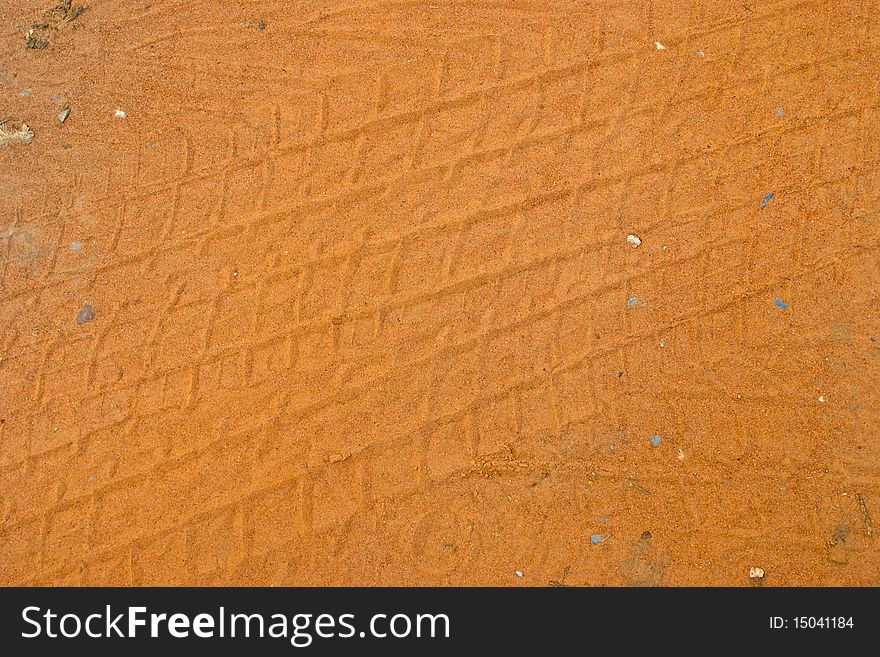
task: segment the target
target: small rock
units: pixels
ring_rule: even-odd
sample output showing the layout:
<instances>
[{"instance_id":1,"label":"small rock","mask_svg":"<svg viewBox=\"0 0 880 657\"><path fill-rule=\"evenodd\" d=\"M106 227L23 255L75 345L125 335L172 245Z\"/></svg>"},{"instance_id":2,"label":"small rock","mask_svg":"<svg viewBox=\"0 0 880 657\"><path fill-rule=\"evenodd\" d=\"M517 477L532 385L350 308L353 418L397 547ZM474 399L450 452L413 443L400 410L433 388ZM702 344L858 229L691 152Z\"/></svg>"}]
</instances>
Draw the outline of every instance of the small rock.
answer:
<instances>
[{"instance_id":1,"label":"small rock","mask_svg":"<svg viewBox=\"0 0 880 657\"><path fill-rule=\"evenodd\" d=\"M58 115L57 119L59 124L63 124L66 121L70 114L71 110L69 106L65 106Z\"/></svg>"},{"instance_id":2,"label":"small rock","mask_svg":"<svg viewBox=\"0 0 880 657\"><path fill-rule=\"evenodd\" d=\"M592 534L590 539L592 545L598 545L602 543L607 540L611 536L600 534Z\"/></svg>"},{"instance_id":3,"label":"small rock","mask_svg":"<svg viewBox=\"0 0 880 657\"><path fill-rule=\"evenodd\" d=\"M751 567L749 571L749 575L750 579L761 579L764 577L765 573L763 569L759 567Z\"/></svg>"},{"instance_id":4,"label":"small rock","mask_svg":"<svg viewBox=\"0 0 880 657\"><path fill-rule=\"evenodd\" d=\"M122 119L126 118L127 114L123 109L117 108L114 113L115 117Z\"/></svg>"},{"instance_id":5,"label":"small rock","mask_svg":"<svg viewBox=\"0 0 880 657\"><path fill-rule=\"evenodd\" d=\"M656 43L655 41L655 46L658 51L661 50L665 50L666 48L663 44L658 41Z\"/></svg>"},{"instance_id":6,"label":"small rock","mask_svg":"<svg viewBox=\"0 0 880 657\"><path fill-rule=\"evenodd\" d=\"M775 110L775 112L776 116L780 117L784 117L785 113L783 109L778 107Z\"/></svg>"},{"instance_id":7,"label":"small rock","mask_svg":"<svg viewBox=\"0 0 880 657\"><path fill-rule=\"evenodd\" d=\"M827 401L826 397L824 395L820 395L817 400L821 403L826 403Z\"/></svg>"},{"instance_id":8,"label":"small rock","mask_svg":"<svg viewBox=\"0 0 880 657\"><path fill-rule=\"evenodd\" d=\"M695 52L698 57L704 57L705 55L704 51L700 50L699 50Z\"/></svg>"},{"instance_id":9,"label":"small rock","mask_svg":"<svg viewBox=\"0 0 880 657\"><path fill-rule=\"evenodd\" d=\"M685 456L681 448L677 448L677 458L680 462L685 460Z\"/></svg>"},{"instance_id":10,"label":"small rock","mask_svg":"<svg viewBox=\"0 0 880 657\"><path fill-rule=\"evenodd\" d=\"M629 234L626 239L628 244L629 244L634 248L638 248L641 244L641 239L637 236L633 234Z\"/></svg>"},{"instance_id":11,"label":"small rock","mask_svg":"<svg viewBox=\"0 0 880 657\"><path fill-rule=\"evenodd\" d=\"M82 308L77 315L75 320L77 325L81 325L91 321L96 318L96 314L94 310L89 304L85 304Z\"/></svg>"},{"instance_id":12,"label":"small rock","mask_svg":"<svg viewBox=\"0 0 880 657\"><path fill-rule=\"evenodd\" d=\"M662 439L659 435L653 435L650 439L651 445L656 448L660 446Z\"/></svg>"},{"instance_id":13,"label":"small rock","mask_svg":"<svg viewBox=\"0 0 880 657\"><path fill-rule=\"evenodd\" d=\"M516 572L515 570L515 575L520 578L524 577L524 573L521 571L517 570Z\"/></svg>"},{"instance_id":14,"label":"small rock","mask_svg":"<svg viewBox=\"0 0 880 657\"><path fill-rule=\"evenodd\" d=\"M337 463L342 461L346 458L341 454L337 453L333 453L328 456L330 464L331 463Z\"/></svg>"}]
</instances>

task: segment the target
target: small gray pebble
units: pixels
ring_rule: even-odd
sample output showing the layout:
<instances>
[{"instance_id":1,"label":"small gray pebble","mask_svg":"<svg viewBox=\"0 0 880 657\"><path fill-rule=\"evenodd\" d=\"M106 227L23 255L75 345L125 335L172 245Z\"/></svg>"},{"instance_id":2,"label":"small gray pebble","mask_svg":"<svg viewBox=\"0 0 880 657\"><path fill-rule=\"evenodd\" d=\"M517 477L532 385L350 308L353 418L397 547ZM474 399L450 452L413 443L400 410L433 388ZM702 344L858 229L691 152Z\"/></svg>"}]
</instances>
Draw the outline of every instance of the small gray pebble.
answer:
<instances>
[{"instance_id":1,"label":"small gray pebble","mask_svg":"<svg viewBox=\"0 0 880 657\"><path fill-rule=\"evenodd\" d=\"M85 304L77 315L75 320L77 325L81 325L93 320L97 316L94 310L89 304Z\"/></svg>"}]
</instances>

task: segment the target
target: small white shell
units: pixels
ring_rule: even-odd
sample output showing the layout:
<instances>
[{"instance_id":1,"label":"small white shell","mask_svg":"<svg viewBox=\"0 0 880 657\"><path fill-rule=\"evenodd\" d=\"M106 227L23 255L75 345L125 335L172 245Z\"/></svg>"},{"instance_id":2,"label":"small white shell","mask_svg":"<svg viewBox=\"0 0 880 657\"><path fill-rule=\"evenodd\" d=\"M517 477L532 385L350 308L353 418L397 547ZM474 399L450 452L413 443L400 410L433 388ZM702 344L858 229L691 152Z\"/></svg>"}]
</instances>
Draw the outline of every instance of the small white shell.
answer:
<instances>
[{"instance_id":1,"label":"small white shell","mask_svg":"<svg viewBox=\"0 0 880 657\"><path fill-rule=\"evenodd\" d=\"M641 245L641 239L637 236L633 234L629 234L626 239L628 244L630 244L634 249Z\"/></svg>"}]
</instances>

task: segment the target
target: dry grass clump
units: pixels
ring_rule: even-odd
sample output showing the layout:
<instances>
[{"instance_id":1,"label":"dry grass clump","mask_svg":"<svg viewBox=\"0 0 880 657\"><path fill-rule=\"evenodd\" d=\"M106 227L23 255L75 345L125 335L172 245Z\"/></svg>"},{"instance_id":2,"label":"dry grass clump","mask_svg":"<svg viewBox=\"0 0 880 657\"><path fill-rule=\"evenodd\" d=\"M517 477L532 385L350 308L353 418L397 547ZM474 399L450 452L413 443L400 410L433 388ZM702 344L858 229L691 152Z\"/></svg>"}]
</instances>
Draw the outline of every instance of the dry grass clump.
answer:
<instances>
[{"instance_id":1,"label":"dry grass clump","mask_svg":"<svg viewBox=\"0 0 880 657\"><path fill-rule=\"evenodd\" d=\"M16 126L13 122L6 121L0 124L0 147L22 144L28 144L33 140L34 136L33 132L26 123L21 123Z\"/></svg>"}]
</instances>

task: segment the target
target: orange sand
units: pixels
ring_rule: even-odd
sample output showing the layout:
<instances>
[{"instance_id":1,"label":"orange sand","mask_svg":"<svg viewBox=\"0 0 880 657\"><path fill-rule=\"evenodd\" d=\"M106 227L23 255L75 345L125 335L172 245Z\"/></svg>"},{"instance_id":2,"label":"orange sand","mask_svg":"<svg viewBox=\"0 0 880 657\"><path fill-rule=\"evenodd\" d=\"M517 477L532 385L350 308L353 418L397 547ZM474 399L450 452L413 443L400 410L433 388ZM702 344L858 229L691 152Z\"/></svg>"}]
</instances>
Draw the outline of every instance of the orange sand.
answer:
<instances>
[{"instance_id":1,"label":"orange sand","mask_svg":"<svg viewBox=\"0 0 880 657\"><path fill-rule=\"evenodd\" d=\"M766 585L879 585L880 559L874 525L880 517L880 407L878 401L880 130L880 15L874 2L816 2L352 1L91 0L80 16L50 10L53 0L5 0L3 13L0 112L33 129L33 142L0 148L0 582L7 584L251 584L750 585L749 567L761 567ZM33 35L48 45L25 48L27 29L45 22Z\"/></svg>"}]
</instances>

